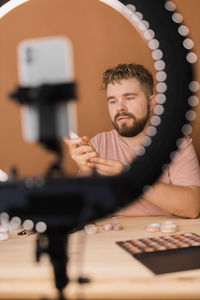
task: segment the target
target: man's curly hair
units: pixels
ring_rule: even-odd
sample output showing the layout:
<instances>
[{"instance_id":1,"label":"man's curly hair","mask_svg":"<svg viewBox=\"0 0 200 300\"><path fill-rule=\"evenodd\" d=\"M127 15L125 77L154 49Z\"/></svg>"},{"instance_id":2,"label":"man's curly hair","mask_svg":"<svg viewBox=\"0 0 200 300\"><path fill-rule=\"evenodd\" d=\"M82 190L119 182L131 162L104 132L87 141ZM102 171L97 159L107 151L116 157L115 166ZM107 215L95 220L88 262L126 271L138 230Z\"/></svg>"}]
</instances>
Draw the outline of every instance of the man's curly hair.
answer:
<instances>
[{"instance_id":1,"label":"man's curly hair","mask_svg":"<svg viewBox=\"0 0 200 300\"><path fill-rule=\"evenodd\" d=\"M138 80L143 88L146 96L148 97L152 95L153 93L153 85L154 85L153 81L153 77L149 70L147 69L142 65L133 63L128 63L130 64L119 64L115 67L110 68L106 70L103 74L103 88L106 89L109 83L116 84L114 83L119 83L121 80L134 78Z\"/></svg>"}]
</instances>

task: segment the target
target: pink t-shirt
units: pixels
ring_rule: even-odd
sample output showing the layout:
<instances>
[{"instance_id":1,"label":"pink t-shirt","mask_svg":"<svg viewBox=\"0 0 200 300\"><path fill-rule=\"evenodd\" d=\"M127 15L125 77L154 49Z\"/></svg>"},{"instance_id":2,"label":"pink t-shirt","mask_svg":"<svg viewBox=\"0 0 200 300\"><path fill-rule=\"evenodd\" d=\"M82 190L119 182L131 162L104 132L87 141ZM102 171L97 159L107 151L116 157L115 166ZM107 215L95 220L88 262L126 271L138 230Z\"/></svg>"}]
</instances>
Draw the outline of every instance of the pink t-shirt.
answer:
<instances>
[{"instance_id":1,"label":"pink t-shirt","mask_svg":"<svg viewBox=\"0 0 200 300\"><path fill-rule=\"evenodd\" d=\"M189 137L186 137L173 160L160 177L158 181L169 184L188 186L193 185L200 186L200 172L198 160L193 146L192 141ZM136 156L135 150L130 147L126 142L124 142L116 130L113 130L101 133L92 138L91 141L94 147L100 158L104 158L119 161L126 165L130 164ZM135 201L129 205L125 208L119 211L119 215L134 216L164 215L172 215L168 212L158 207L141 197L136 201Z\"/></svg>"}]
</instances>

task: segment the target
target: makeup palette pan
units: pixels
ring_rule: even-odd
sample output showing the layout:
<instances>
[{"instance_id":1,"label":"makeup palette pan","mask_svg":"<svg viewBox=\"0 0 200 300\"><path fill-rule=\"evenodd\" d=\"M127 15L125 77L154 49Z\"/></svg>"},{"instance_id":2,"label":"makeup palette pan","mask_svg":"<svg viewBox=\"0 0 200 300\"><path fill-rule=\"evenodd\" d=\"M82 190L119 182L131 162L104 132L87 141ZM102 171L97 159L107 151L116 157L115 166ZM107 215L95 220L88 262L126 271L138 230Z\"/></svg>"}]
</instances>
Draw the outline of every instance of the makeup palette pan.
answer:
<instances>
[{"instance_id":1,"label":"makeup palette pan","mask_svg":"<svg viewBox=\"0 0 200 300\"><path fill-rule=\"evenodd\" d=\"M174 272L196 269L200 268L200 236L196 234L192 233L185 233L183 234L166 235L164 236L147 238L127 240L128 241L120 241L116 242L117 244L133 256L147 267L156 274L160 274Z\"/></svg>"}]
</instances>

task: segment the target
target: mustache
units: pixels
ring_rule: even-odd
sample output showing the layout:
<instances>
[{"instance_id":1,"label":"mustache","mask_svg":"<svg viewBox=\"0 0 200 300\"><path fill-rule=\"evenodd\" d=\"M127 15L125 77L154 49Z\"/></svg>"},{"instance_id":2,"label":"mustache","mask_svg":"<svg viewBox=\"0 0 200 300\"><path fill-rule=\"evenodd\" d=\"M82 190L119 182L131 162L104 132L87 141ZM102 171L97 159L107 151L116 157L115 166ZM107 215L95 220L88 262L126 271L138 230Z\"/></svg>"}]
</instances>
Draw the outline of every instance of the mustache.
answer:
<instances>
[{"instance_id":1,"label":"mustache","mask_svg":"<svg viewBox=\"0 0 200 300\"><path fill-rule=\"evenodd\" d=\"M134 119L135 120L136 120L135 116L133 114L124 112L122 113L117 113L115 116L114 121L118 120L116 119L123 116L126 116Z\"/></svg>"}]
</instances>

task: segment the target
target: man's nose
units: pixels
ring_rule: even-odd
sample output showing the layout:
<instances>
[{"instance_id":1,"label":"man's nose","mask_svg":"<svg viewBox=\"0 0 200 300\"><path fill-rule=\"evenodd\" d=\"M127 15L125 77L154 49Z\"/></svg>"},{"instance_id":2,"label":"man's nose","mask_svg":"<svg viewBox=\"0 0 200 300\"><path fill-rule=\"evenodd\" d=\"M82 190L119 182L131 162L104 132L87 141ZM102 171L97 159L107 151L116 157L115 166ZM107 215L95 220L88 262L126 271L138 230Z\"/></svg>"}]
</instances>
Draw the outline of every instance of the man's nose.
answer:
<instances>
[{"instance_id":1,"label":"man's nose","mask_svg":"<svg viewBox=\"0 0 200 300\"><path fill-rule=\"evenodd\" d=\"M124 102L123 101L119 101L117 106L117 110L118 112L122 111L126 111L127 109L127 108Z\"/></svg>"}]
</instances>

